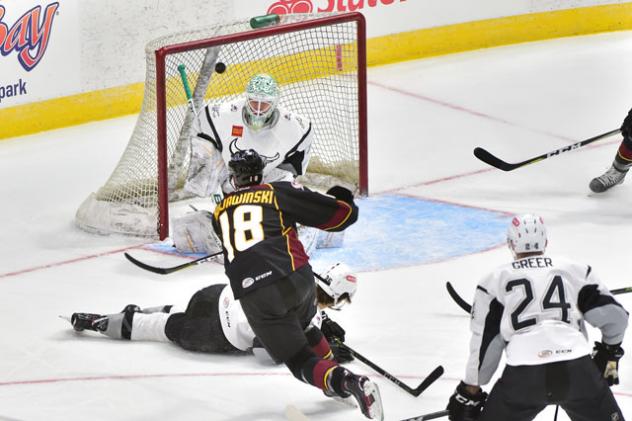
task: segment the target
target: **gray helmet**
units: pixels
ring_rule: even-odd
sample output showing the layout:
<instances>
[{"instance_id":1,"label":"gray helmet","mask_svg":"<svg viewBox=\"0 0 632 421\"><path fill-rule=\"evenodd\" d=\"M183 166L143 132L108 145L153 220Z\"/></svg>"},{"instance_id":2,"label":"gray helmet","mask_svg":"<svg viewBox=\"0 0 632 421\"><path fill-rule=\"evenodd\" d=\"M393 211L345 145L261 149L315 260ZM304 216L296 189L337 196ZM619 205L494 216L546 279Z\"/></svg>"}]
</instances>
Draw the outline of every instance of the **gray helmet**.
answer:
<instances>
[{"instance_id":1,"label":"gray helmet","mask_svg":"<svg viewBox=\"0 0 632 421\"><path fill-rule=\"evenodd\" d=\"M280 94L278 85L276 81L271 75L263 74L257 74L251 78L246 88L246 101L245 105L246 123L252 130L257 131L264 127L266 123L274 113L279 99Z\"/></svg>"}]
</instances>

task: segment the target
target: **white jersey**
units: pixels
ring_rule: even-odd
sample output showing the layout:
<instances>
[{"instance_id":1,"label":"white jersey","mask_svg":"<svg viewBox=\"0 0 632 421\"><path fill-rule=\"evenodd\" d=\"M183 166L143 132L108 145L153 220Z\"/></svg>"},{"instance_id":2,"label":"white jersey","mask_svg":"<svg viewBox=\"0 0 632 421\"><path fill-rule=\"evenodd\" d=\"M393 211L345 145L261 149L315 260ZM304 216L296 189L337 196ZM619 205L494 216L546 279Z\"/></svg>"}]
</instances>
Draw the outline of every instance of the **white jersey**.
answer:
<instances>
[{"instance_id":1,"label":"white jersey","mask_svg":"<svg viewBox=\"0 0 632 421\"><path fill-rule=\"evenodd\" d=\"M589 266L561 258L539 255L522 259L500 266L483 278L477 287L472 312L471 328L472 332L471 353L466 372L465 383L473 385L482 385L488 383L496 369L504 348L508 366L537 365L578 358L590 354L591 350L587 337L584 321L602 330L603 342L611 344L620 343L627 325L627 313L616 301L595 275Z\"/></svg>"},{"instance_id":2,"label":"white jersey","mask_svg":"<svg viewBox=\"0 0 632 421\"><path fill-rule=\"evenodd\" d=\"M206 106L200 120L201 133L197 136L201 138L210 141L221 154L224 165L223 172L219 175L220 183L224 183L224 191L228 190L225 182L228 178L227 166L233 154L239 150L253 149L257 151L266 164L263 173L263 182L284 181L291 181L298 175L304 174L310 159L313 134L311 122L303 117L278 106L272 118L272 123L258 131L253 131L244 122L243 110L244 100L236 101L220 105Z\"/></svg>"},{"instance_id":3,"label":"white jersey","mask_svg":"<svg viewBox=\"0 0 632 421\"><path fill-rule=\"evenodd\" d=\"M222 291L219 297L219 302L218 311L221 324L224 335L229 342L236 348L243 351L247 351L252 348L255 335L247 320L239 301L235 299L231 288L227 285ZM322 322L322 316L320 311L317 311L310 324L320 329Z\"/></svg>"},{"instance_id":4,"label":"white jersey","mask_svg":"<svg viewBox=\"0 0 632 421\"><path fill-rule=\"evenodd\" d=\"M252 348L253 342L255 335L247 320L239 301L235 300L232 290L228 285L222 291L219 297L218 311L221 324L224 335L229 342L236 348L242 351L246 351Z\"/></svg>"}]
</instances>

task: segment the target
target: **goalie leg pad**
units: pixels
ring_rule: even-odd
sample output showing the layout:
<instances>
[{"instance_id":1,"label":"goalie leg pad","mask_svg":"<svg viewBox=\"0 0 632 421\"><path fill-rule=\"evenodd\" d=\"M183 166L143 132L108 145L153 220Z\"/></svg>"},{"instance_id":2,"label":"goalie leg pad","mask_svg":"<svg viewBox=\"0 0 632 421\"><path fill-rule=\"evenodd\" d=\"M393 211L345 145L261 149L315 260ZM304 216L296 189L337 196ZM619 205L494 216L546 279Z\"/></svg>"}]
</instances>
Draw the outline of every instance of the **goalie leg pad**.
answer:
<instances>
[{"instance_id":1,"label":"goalie leg pad","mask_svg":"<svg viewBox=\"0 0 632 421\"><path fill-rule=\"evenodd\" d=\"M177 250L184 253L195 253L214 254L222 251L221 243L214 233L211 225L212 217L212 213L207 211L197 211L175 219L172 221L173 227L172 237Z\"/></svg>"}]
</instances>

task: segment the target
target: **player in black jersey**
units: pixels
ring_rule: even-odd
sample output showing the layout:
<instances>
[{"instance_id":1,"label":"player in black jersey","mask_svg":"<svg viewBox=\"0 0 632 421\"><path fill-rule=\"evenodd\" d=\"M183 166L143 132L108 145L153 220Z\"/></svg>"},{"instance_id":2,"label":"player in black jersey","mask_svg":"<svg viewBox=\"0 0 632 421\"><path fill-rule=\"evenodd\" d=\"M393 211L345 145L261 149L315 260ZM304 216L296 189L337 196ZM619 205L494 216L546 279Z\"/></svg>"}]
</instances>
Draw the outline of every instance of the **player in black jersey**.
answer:
<instances>
[{"instance_id":1,"label":"player in black jersey","mask_svg":"<svg viewBox=\"0 0 632 421\"><path fill-rule=\"evenodd\" d=\"M623 183L625 177L627 173L632 166L632 110L630 110L624 120L621 127L621 132L623 139L620 144L616 155L609 169L603 174L590 181L589 188L596 193L601 193L619 184Z\"/></svg>"},{"instance_id":2,"label":"player in black jersey","mask_svg":"<svg viewBox=\"0 0 632 421\"><path fill-rule=\"evenodd\" d=\"M275 182L261 185L264 162L256 151L250 149L236 152L228 164L236 192L227 195L216 207L213 217L213 228L222 242L225 267L235 298L239 299L250 326L273 358L286 364L296 378L323 390L327 396L354 397L366 418L383 419L381 399L377 385L364 376L357 376L333 361L318 357L311 348L322 340L322 335L307 335L305 330L316 313L314 278L307 256L297 235L296 223L331 231L342 231L357 220L358 209L349 190L338 186L333 187L324 196L292 182Z\"/></svg>"}]
</instances>

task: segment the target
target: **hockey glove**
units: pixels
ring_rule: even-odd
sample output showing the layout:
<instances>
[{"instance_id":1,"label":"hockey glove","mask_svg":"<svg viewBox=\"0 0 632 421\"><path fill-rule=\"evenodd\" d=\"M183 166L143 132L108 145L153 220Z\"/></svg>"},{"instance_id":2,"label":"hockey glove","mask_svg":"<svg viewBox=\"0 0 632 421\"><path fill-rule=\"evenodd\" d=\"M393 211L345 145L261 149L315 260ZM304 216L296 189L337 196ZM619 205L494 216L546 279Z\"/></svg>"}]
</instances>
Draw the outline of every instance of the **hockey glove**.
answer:
<instances>
[{"instance_id":1,"label":"hockey glove","mask_svg":"<svg viewBox=\"0 0 632 421\"><path fill-rule=\"evenodd\" d=\"M607 382L609 386L619 384L618 369L618 365L620 358L624 355L624 351L620 346L620 344L612 345L605 344L601 342L595 342L595 346L593 349L592 358L598 369L601 374Z\"/></svg>"},{"instance_id":2,"label":"hockey glove","mask_svg":"<svg viewBox=\"0 0 632 421\"><path fill-rule=\"evenodd\" d=\"M338 341L343 342L345 341L345 335L346 331L337 323L329 318L325 312L322 312L322 318L321 331L326 338L330 343L334 343Z\"/></svg>"},{"instance_id":3,"label":"hockey glove","mask_svg":"<svg viewBox=\"0 0 632 421\"><path fill-rule=\"evenodd\" d=\"M623 137L627 139L632 140L632 109L631 109L628 114L625 118L622 124L621 129L621 133Z\"/></svg>"},{"instance_id":4,"label":"hockey glove","mask_svg":"<svg viewBox=\"0 0 632 421\"><path fill-rule=\"evenodd\" d=\"M351 191L341 186L334 186L327 190L326 194L333 196L337 199L349 203L354 203L353 199L353 195Z\"/></svg>"},{"instance_id":5,"label":"hockey glove","mask_svg":"<svg viewBox=\"0 0 632 421\"><path fill-rule=\"evenodd\" d=\"M480 389L475 395L466 389L466 385L462 380L450 398L447 408L449 411L449 421L474 421L478 419L488 395Z\"/></svg>"}]
</instances>

